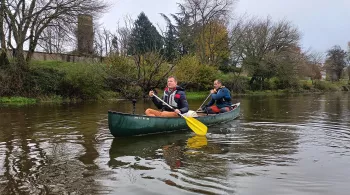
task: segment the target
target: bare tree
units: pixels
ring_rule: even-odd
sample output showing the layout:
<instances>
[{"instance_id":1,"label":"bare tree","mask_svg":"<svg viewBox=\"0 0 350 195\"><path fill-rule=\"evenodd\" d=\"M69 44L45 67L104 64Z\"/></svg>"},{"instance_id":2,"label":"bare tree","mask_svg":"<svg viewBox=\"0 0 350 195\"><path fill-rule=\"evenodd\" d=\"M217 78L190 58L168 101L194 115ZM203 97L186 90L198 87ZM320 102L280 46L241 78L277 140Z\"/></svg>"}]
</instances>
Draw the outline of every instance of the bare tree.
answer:
<instances>
[{"instance_id":1,"label":"bare tree","mask_svg":"<svg viewBox=\"0 0 350 195\"><path fill-rule=\"evenodd\" d=\"M95 36L94 40L94 44L95 52L100 56L107 56L113 52L113 39L115 36L110 31L105 28L99 29L97 26L94 31Z\"/></svg>"},{"instance_id":2,"label":"bare tree","mask_svg":"<svg viewBox=\"0 0 350 195\"><path fill-rule=\"evenodd\" d=\"M261 20L253 18L243 22L239 20L239 24L234 26L231 37L231 50L234 57L243 67L246 70L251 74L252 78L250 83L252 84L254 81L258 81L262 84L264 79L277 75L279 70L285 73L289 71L294 71L293 66L296 66L298 60L300 60L300 49L298 45L300 38L300 34L297 28L294 27L290 22L283 20L275 23L269 18ZM286 65L285 67L281 67L282 64ZM280 60L284 60L285 64Z\"/></svg>"},{"instance_id":3,"label":"bare tree","mask_svg":"<svg viewBox=\"0 0 350 195\"><path fill-rule=\"evenodd\" d=\"M341 79L341 74L343 73L343 69L347 66L347 64L346 60L347 54L340 46L336 45L327 51L327 58L325 63L326 65L327 70L331 73L331 80L334 81L339 81L340 77Z\"/></svg>"},{"instance_id":4,"label":"bare tree","mask_svg":"<svg viewBox=\"0 0 350 195\"><path fill-rule=\"evenodd\" d=\"M133 56L136 67L137 74L136 78L138 85L139 86L140 86L143 91L144 95L147 94L147 93L150 89L159 87L159 86L165 79L173 69L175 67L175 63L170 65L166 64L166 59L159 53L161 52L147 52L149 53L141 54L143 55L139 54Z\"/></svg>"},{"instance_id":5,"label":"bare tree","mask_svg":"<svg viewBox=\"0 0 350 195\"><path fill-rule=\"evenodd\" d=\"M6 49L5 36L4 22L5 12L4 13L5 9L5 0L1 0L0 5L0 34L1 46L2 50L1 52L5 52L6 51L2 51L5 50Z\"/></svg>"},{"instance_id":6,"label":"bare tree","mask_svg":"<svg viewBox=\"0 0 350 195\"><path fill-rule=\"evenodd\" d=\"M193 27L199 36L200 40L199 43L201 62L207 62L208 60L205 55L205 48L206 40L205 33L209 25L213 21L224 21L228 19L232 10L233 3L237 0L185 0L183 4L179 4L184 16L185 15L189 15L193 23Z\"/></svg>"},{"instance_id":7,"label":"bare tree","mask_svg":"<svg viewBox=\"0 0 350 195\"><path fill-rule=\"evenodd\" d=\"M61 24L55 24L53 21L53 23L43 30L42 35L41 35L39 40L38 41L38 46L40 46L45 52L52 53L61 53L65 52L67 47L68 47L69 43L74 42L74 38L71 34L71 32L66 31L66 29L59 25Z\"/></svg>"},{"instance_id":8,"label":"bare tree","mask_svg":"<svg viewBox=\"0 0 350 195\"><path fill-rule=\"evenodd\" d=\"M44 30L53 24L58 24L68 32L76 25L78 15L83 14L88 14L94 16L104 11L108 5L102 0L23 0L5 0L4 11L6 15L5 19L10 29L9 37L8 38L9 46L16 51L15 56L18 66L22 68L26 68L26 64L31 60L32 55L36 48ZM27 43L29 48L26 57L24 55L24 51L25 43ZM10 43L11 38L15 41L15 46Z\"/></svg>"},{"instance_id":9,"label":"bare tree","mask_svg":"<svg viewBox=\"0 0 350 195\"><path fill-rule=\"evenodd\" d=\"M122 27L118 24L116 32L116 34L113 39L113 46L117 51L117 53L123 56L126 56L127 54L128 47L130 42L131 33L134 26L134 20L129 16L125 16L124 19L124 26Z\"/></svg>"}]
</instances>

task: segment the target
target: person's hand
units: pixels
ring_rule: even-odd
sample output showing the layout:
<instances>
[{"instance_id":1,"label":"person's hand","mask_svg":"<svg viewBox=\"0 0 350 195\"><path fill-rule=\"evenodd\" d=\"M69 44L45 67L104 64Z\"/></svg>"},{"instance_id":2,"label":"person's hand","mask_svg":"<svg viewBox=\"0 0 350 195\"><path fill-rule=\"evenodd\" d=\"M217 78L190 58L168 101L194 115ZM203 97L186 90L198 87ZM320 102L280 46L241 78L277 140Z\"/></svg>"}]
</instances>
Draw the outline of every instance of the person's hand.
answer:
<instances>
[{"instance_id":1,"label":"person's hand","mask_svg":"<svg viewBox=\"0 0 350 195\"><path fill-rule=\"evenodd\" d=\"M216 91L217 90L213 89L211 90L210 91L211 95L212 94L216 93Z\"/></svg>"},{"instance_id":2,"label":"person's hand","mask_svg":"<svg viewBox=\"0 0 350 195\"><path fill-rule=\"evenodd\" d=\"M149 93L149 96L152 97L153 97L154 93L154 91L152 89Z\"/></svg>"},{"instance_id":3,"label":"person's hand","mask_svg":"<svg viewBox=\"0 0 350 195\"><path fill-rule=\"evenodd\" d=\"M178 114L182 113L181 112L179 109L175 109L174 112Z\"/></svg>"}]
</instances>

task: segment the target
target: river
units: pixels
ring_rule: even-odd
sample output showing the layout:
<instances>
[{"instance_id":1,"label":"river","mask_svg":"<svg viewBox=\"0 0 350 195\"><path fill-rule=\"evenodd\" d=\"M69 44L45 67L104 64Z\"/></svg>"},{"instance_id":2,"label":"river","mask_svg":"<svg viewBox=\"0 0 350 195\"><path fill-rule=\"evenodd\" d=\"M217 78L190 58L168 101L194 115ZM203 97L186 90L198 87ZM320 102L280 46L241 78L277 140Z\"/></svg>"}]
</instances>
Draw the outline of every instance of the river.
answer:
<instances>
[{"instance_id":1,"label":"river","mask_svg":"<svg viewBox=\"0 0 350 195\"><path fill-rule=\"evenodd\" d=\"M350 162L350 104L349 93L324 93L323 94L257 95L235 97L233 103L241 102L241 111L239 119L209 127L206 138L198 138L190 131L133 137L115 138L111 135L108 128L107 111L112 110L123 112L132 112L132 104L127 101L116 101L52 104L48 103L36 105L22 106L0 105L0 194L216 194L258 194L262 195L279 194L315 194L320 195L333 194L342 195L349 194ZM152 105L150 101L137 101L135 112L139 114ZM190 100L190 108L196 110L202 100Z\"/></svg>"}]
</instances>

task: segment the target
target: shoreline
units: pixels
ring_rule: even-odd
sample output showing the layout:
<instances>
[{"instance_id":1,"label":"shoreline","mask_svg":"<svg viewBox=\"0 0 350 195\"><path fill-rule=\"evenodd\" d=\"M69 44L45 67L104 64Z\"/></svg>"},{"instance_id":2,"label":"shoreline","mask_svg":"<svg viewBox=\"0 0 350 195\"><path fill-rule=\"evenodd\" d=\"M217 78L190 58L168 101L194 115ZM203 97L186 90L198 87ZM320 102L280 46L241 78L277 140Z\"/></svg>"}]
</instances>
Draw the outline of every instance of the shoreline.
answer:
<instances>
[{"instance_id":1,"label":"shoreline","mask_svg":"<svg viewBox=\"0 0 350 195\"><path fill-rule=\"evenodd\" d=\"M19 96L13 96L11 97L0 97L0 105L13 105L20 106L40 104L53 103L58 104L67 103L90 102L116 101L123 101L128 99L118 97L116 98L110 98L94 100L90 99L90 100L75 99L63 98L59 96L45 97L31 98ZM337 92L335 93L344 92L348 92L350 91L336 90L338 91L322 90L304 90L300 91L290 90L265 90L263 91L247 91L244 93L231 93L231 97L250 96L257 96L292 95L299 94L297 95L318 94L322 94L331 92L332 93ZM201 91L199 92L186 92L187 99L189 100L204 99L209 95L209 91Z\"/></svg>"}]
</instances>

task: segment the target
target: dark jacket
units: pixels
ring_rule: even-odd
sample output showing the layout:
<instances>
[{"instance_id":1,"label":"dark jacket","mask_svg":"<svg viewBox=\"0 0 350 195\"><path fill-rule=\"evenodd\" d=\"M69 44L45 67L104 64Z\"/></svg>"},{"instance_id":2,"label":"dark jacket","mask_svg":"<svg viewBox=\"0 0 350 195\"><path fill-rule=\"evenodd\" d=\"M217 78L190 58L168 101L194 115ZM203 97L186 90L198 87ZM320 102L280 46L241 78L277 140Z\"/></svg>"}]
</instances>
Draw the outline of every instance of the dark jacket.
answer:
<instances>
[{"instance_id":1,"label":"dark jacket","mask_svg":"<svg viewBox=\"0 0 350 195\"><path fill-rule=\"evenodd\" d=\"M213 105L215 103L218 108L228 107L232 105L230 92L227 88L223 86L224 87L219 88L217 92L211 95L211 99L209 103L207 105L208 107Z\"/></svg>"},{"instance_id":2,"label":"dark jacket","mask_svg":"<svg viewBox=\"0 0 350 195\"><path fill-rule=\"evenodd\" d=\"M176 92L175 90L171 92L170 92L167 87L164 91L164 93L162 99L167 103L173 107L175 109L179 109L181 112L183 114L188 112L189 108L185 93L183 88L178 86L176 88ZM152 100L158 109L162 109L162 111L174 111L164 104L154 97L152 97ZM177 104L177 106L172 106L175 104Z\"/></svg>"}]
</instances>

